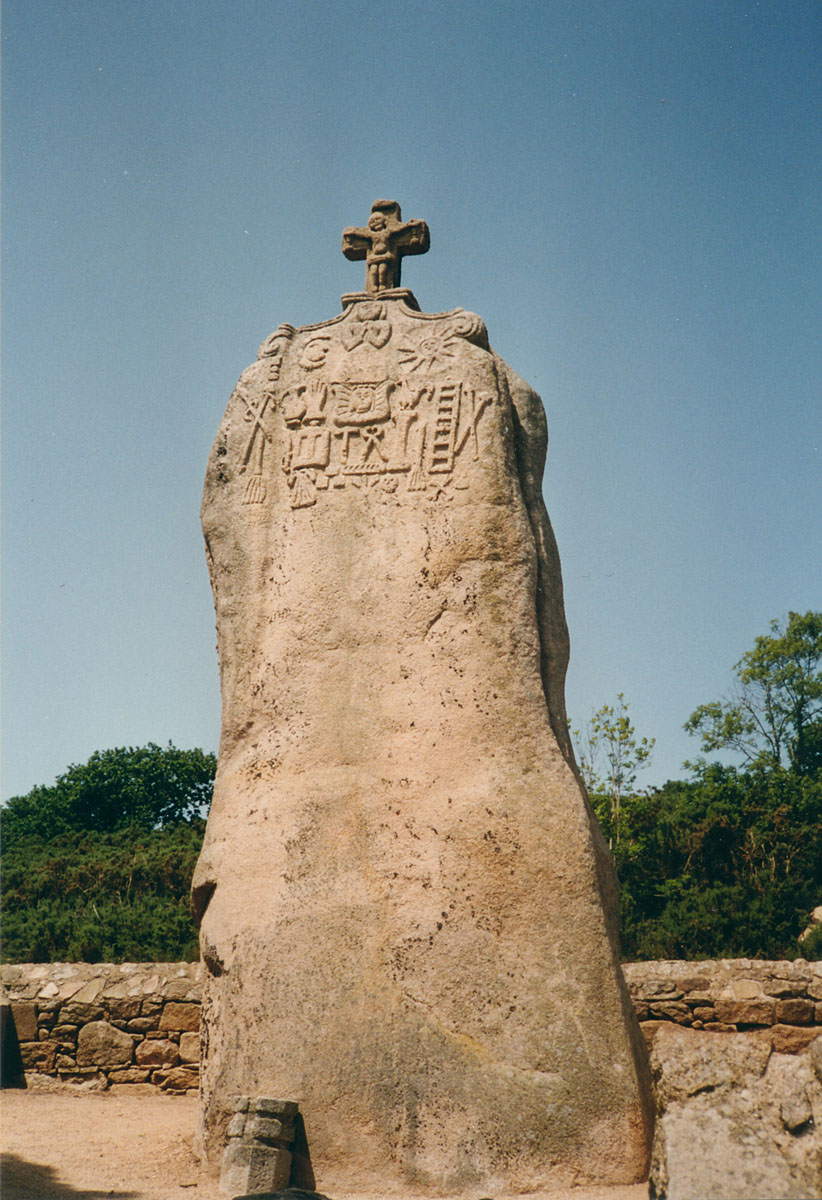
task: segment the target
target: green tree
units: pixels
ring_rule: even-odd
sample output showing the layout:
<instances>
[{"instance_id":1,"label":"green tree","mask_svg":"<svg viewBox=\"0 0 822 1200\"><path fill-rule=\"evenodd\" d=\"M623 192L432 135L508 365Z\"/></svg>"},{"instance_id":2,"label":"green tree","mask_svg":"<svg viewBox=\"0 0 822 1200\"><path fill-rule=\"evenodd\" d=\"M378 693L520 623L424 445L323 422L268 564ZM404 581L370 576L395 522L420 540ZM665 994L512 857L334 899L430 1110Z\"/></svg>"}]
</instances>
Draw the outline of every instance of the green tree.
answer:
<instances>
[{"instance_id":1,"label":"green tree","mask_svg":"<svg viewBox=\"0 0 822 1200\"><path fill-rule=\"evenodd\" d=\"M798 774L814 773L822 767L822 613L810 611L804 614L790 612L785 626L772 620L769 634L757 637L753 648L745 653L735 667L736 683L729 698L703 705L696 709L685 724L686 731L701 736L703 750L708 752L729 749L739 752L750 766L788 767Z\"/></svg>"},{"instance_id":2,"label":"green tree","mask_svg":"<svg viewBox=\"0 0 822 1200\"><path fill-rule=\"evenodd\" d=\"M2 828L3 961L99 961L196 959L197 936L189 908L189 886L204 832L204 814L211 797L216 761L212 754L153 745L96 752L84 766L71 766L52 786L35 788L25 796L13 798L0 812Z\"/></svg>"},{"instance_id":3,"label":"green tree","mask_svg":"<svg viewBox=\"0 0 822 1200\"><path fill-rule=\"evenodd\" d=\"M623 693L618 693L616 705L605 705L594 712L584 731L574 731L580 771L588 791L595 813L612 849L618 850L623 832L623 810L635 784L638 771L648 765L655 740L644 737L638 739L633 725L628 715L628 706Z\"/></svg>"},{"instance_id":4,"label":"green tree","mask_svg":"<svg viewBox=\"0 0 822 1200\"><path fill-rule=\"evenodd\" d=\"M10 799L1 811L4 837L11 838L29 833L49 838L75 830L107 832L129 827L152 829L187 821L205 814L210 803L216 766L215 756L199 750L180 750L170 744L166 748L151 743L142 748L118 748L95 752L84 765L71 765L52 785L34 787L27 795Z\"/></svg>"}]
</instances>

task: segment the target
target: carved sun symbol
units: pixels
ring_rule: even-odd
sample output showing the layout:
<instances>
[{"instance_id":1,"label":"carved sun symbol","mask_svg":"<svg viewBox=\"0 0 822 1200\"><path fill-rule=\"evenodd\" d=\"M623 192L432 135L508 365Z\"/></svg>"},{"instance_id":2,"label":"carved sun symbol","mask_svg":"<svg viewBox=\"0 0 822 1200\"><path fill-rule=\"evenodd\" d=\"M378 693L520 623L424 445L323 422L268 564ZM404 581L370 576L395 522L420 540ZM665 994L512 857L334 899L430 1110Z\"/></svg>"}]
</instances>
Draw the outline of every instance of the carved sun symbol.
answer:
<instances>
[{"instance_id":1,"label":"carved sun symbol","mask_svg":"<svg viewBox=\"0 0 822 1200\"><path fill-rule=\"evenodd\" d=\"M414 371L421 367L431 369L438 360L454 358L452 346L455 340L453 336L443 339L436 336L423 337L415 346L404 346L399 348L400 364L410 371Z\"/></svg>"}]
</instances>

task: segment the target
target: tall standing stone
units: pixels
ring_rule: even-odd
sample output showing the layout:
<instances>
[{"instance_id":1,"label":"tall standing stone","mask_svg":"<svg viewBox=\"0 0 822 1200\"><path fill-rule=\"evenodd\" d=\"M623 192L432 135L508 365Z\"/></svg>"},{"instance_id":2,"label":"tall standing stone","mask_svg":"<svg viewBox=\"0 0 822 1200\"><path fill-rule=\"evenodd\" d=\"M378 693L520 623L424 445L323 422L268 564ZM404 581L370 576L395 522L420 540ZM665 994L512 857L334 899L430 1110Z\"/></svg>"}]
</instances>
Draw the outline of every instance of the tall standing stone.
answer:
<instances>
[{"instance_id":1,"label":"tall standing stone","mask_svg":"<svg viewBox=\"0 0 822 1200\"><path fill-rule=\"evenodd\" d=\"M233 1098L244 1093L297 1100L319 1188L438 1193L548 1190L576 1182L631 1182L646 1172L650 1120L644 1051L618 963L615 872L574 767L562 699L568 647L558 554L540 491L547 437L541 400L489 347L483 320L467 311L423 314L411 293L398 287L401 256L428 248L425 222L402 222L398 204L379 201L366 228L345 230L344 253L367 261L367 291L345 296L339 317L299 329L281 324L233 392L209 460L202 516L216 607L223 702L222 736L213 805L192 891L208 978L204 1007L203 1136L213 1165L220 1164Z\"/></svg>"}]
</instances>

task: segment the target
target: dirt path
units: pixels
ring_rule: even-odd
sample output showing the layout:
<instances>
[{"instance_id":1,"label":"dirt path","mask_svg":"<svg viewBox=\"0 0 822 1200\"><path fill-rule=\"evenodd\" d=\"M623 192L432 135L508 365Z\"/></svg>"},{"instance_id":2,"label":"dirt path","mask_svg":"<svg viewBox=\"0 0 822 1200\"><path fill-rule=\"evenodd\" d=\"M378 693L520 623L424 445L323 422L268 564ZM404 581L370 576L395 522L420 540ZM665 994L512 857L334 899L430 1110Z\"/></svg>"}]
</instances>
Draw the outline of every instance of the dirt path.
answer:
<instances>
[{"instance_id":1,"label":"dirt path","mask_svg":"<svg viewBox=\"0 0 822 1200\"><path fill-rule=\"evenodd\" d=\"M197 1098L148 1095L129 1097L101 1094L42 1093L13 1089L2 1092L2 1137L3 1163L0 1194L4 1200L104 1200L218 1200L218 1192L201 1176L193 1145Z\"/></svg>"},{"instance_id":2,"label":"dirt path","mask_svg":"<svg viewBox=\"0 0 822 1200\"><path fill-rule=\"evenodd\" d=\"M3 1200L224 1200L213 1183L202 1175L193 1149L197 1097L171 1097L157 1094L119 1095L108 1093L42 1092L8 1089L0 1095L3 1162L0 1190ZM647 1184L628 1187L584 1189L552 1194L550 1200L647 1200ZM335 1193L334 1200L384 1200L379 1196L350 1196Z\"/></svg>"}]
</instances>

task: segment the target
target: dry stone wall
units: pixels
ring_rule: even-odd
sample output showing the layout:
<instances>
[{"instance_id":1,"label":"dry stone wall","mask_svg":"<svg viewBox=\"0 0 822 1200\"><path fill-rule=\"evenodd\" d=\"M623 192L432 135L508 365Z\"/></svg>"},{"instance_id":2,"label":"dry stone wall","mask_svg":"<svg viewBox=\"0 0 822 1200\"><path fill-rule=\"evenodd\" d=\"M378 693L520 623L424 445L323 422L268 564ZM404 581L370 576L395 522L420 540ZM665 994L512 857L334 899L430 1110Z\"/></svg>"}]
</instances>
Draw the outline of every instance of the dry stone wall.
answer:
<instances>
[{"instance_id":1,"label":"dry stone wall","mask_svg":"<svg viewBox=\"0 0 822 1200\"><path fill-rule=\"evenodd\" d=\"M200 963L100 964L54 964L3 965L2 982L9 1001L23 1068L28 1081L42 1082L44 1076L63 1083L84 1083L104 1087L146 1084L179 1094L199 1087L202 969Z\"/></svg>"},{"instance_id":2,"label":"dry stone wall","mask_svg":"<svg viewBox=\"0 0 822 1200\"><path fill-rule=\"evenodd\" d=\"M661 961L624 964L623 969L635 1010L649 1041L657 1029L671 1022L698 1030L732 1033L753 1030L769 1030L773 1049L778 1053L795 1053L804 1049L818 1034L822 1025L822 962L734 959L691 962Z\"/></svg>"},{"instance_id":3,"label":"dry stone wall","mask_svg":"<svg viewBox=\"0 0 822 1200\"><path fill-rule=\"evenodd\" d=\"M169 1092L184 1092L198 1087L199 1074L202 967L199 963L142 964L37 964L3 965L0 974L9 1001L23 1065L28 1078L47 1076L62 1082L94 1082L100 1086L150 1084ZM740 1032L758 1030L767 1035L776 1053L800 1053L822 1030L822 962L741 960L663 961L623 964L624 975L641 1025L650 1041L658 1029L671 1023L709 1032Z\"/></svg>"}]
</instances>

